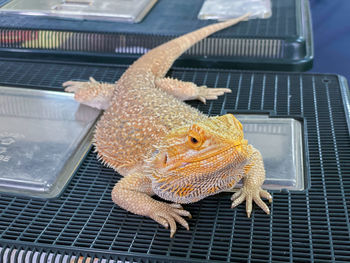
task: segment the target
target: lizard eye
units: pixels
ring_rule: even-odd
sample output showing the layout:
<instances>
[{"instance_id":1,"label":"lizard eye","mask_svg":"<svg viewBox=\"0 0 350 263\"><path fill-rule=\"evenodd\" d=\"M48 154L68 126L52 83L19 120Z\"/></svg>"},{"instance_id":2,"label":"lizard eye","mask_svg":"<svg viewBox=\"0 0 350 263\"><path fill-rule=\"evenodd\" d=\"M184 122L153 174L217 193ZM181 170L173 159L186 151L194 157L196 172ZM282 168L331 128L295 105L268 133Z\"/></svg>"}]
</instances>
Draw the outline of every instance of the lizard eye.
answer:
<instances>
[{"instance_id":1,"label":"lizard eye","mask_svg":"<svg viewBox=\"0 0 350 263\"><path fill-rule=\"evenodd\" d=\"M190 132L190 134L188 136L188 143L191 148L196 149L200 148L202 145L204 140L203 140L202 136L198 135L200 134L195 134L194 132Z\"/></svg>"},{"instance_id":2,"label":"lizard eye","mask_svg":"<svg viewBox=\"0 0 350 263\"><path fill-rule=\"evenodd\" d=\"M195 124L193 124L189 130L187 136L187 143L189 147L196 150L200 148L203 144L205 140L205 135L203 130L202 129L202 128Z\"/></svg>"},{"instance_id":3,"label":"lizard eye","mask_svg":"<svg viewBox=\"0 0 350 263\"><path fill-rule=\"evenodd\" d=\"M194 137L190 137L191 143L196 144L198 143L198 140Z\"/></svg>"}]
</instances>

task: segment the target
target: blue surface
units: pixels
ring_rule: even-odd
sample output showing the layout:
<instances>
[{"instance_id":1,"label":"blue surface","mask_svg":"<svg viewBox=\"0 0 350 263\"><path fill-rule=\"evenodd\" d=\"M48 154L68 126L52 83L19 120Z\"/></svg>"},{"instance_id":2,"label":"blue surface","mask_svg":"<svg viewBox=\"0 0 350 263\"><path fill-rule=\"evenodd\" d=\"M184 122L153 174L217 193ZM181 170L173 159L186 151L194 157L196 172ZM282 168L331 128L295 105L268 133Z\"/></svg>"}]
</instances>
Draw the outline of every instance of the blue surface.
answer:
<instances>
[{"instance_id":1,"label":"blue surface","mask_svg":"<svg viewBox=\"0 0 350 263\"><path fill-rule=\"evenodd\" d=\"M313 24L314 40L314 47L315 51L314 58L314 65L311 71L313 72L330 73L335 73L345 76L350 83L350 0L310 0Z\"/></svg>"}]
</instances>

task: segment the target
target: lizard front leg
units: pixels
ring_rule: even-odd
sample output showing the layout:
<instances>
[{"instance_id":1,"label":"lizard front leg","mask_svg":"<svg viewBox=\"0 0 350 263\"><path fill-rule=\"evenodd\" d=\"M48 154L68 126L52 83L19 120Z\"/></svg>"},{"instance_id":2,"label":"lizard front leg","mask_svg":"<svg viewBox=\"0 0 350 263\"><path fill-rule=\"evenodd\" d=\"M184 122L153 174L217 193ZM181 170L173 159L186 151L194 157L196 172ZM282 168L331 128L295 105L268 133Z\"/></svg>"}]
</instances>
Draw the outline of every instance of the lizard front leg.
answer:
<instances>
[{"instance_id":1,"label":"lizard front leg","mask_svg":"<svg viewBox=\"0 0 350 263\"><path fill-rule=\"evenodd\" d=\"M94 78L90 77L88 82L72 81L68 81L62 84L66 92L74 93L75 100L81 103L89 106L95 108L103 110L107 109L109 107L111 99L113 95L113 92L116 86L115 84L103 83L97 82Z\"/></svg>"},{"instance_id":2,"label":"lizard front leg","mask_svg":"<svg viewBox=\"0 0 350 263\"><path fill-rule=\"evenodd\" d=\"M173 237L177 229L176 222L180 224L188 230L189 230L189 226L185 219L181 218L184 216L191 218L191 215L188 211L184 210L180 204L173 203L171 204L155 200L150 196L154 194L151 185L151 180L140 173L136 172L128 175L121 179L114 187L112 193L112 198L115 203L126 210L139 215L148 216L166 228L170 227L170 237Z\"/></svg>"},{"instance_id":3,"label":"lizard front leg","mask_svg":"<svg viewBox=\"0 0 350 263\"><path fill-rule=\"evenodd\" d=\"M252 147L251 147L253 151L251 156L251 160L249 164L245 166L244 170L246 174L243 180L243 187L239 191L232 195L231 199L233 202L231 207L233 208L240 204L245 200L246 202L246 212L248 217L250 217L252 210L252 202L254 201L265 213L269 214L270 211L267 205L262 201L261 197L268 199L271 204L272 198L270 194L266 191L261 188L262 185L265 179L265 171L262 157L259 151Z\"/></svg>"},{"instance_id":4,"label":"lizard front leg","mask_svg":"<svg viewBox=\"0 0 350 263\"><path fill-rule=\"evenodd\" d=\"M218 96L231 92L231 90L227 88L209 88L206 86L198 86L191 82L186 82L171 78L159 78L161 79L156 79L155 83L157 87L161 89L183 101L188 100L195 100L197 99L206 104L206 100L213 100L218 98Z\"/></svg>"}]
</instances>

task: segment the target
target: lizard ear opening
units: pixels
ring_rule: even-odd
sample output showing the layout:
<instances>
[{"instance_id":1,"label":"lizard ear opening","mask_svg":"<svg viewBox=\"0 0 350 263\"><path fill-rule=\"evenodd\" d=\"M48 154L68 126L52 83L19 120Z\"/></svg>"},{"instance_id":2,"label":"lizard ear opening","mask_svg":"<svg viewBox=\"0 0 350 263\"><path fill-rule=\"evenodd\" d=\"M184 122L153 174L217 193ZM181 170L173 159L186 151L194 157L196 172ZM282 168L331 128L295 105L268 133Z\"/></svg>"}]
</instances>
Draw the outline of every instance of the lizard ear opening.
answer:
<instances>
[{"instance_id":1,"label":"lizard ear opening","mask_svg":"<svg viewBox=\"0 0 350 263\"><path fill-rule=\"evenodd\" d=\"M156 158L154 163L157 168L165 168L167 166L168 162L168 154L166 153L160 153Z\"/></svg>"},{"instance_id":2,"label":"lizard ear opening","mask_svg":"<svg viewBox=\"0 0 350 263\"><path fill-rule=\"evenodd\" d=\"M168 160L168 155L165 153L163 157L163 164L166 165Z\"/></svg>"}]
</instances>

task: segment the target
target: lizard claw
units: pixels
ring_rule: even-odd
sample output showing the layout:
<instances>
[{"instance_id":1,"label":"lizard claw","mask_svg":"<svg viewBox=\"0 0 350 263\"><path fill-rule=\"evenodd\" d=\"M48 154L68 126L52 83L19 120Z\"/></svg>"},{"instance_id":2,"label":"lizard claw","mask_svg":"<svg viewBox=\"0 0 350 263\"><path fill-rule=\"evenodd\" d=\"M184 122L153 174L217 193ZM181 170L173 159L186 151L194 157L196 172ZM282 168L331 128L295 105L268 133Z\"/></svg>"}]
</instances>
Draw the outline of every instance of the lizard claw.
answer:
<instances>
[{"instance_id":1,"label":"lizard claw","mask_svg":"<svg viewBox=\"0 0 350 263\"><path fill-rule=\"evenodd\" d=\"M197 99L201 101L205 104L206 102L206 100L214 100L225 93L230 93L232 92L231 89L225 88L209 88L206 86L199 86L198 89Z\"/></svg>"},{"instance_id":2,"label":"lizard claw","mask_svg":"<svg viewBox=\"0 0 350 263\"><path fill-rule=\"evenodd\" d=\"M170 225L170 236L172 239L177 229L176 221L178 223L188 230L189 230L189 226L186 220L181 217L186 216L189 218L192 218L191 214L187 211L183 209L181 205L176 203L170 204L161 202L157 202L157 204L153 210L149 215L150 219L151 218L168 229Z\"/></svg>"},{"instance_id":3,"label":"lizard claw","mask_svg":"<svg viewBox=\"0 0 350 263\"><path fill-rule=\"evenodd\" d=\"M252 210L252 202L254 201L266 214L270 214L270 211L267 205L262 201L261 197L268 199L269 203L271 203L272 199L271 195L260 187L256 190L255 188L253 192L250 188L250 190L247 189L243 186L239 191L232 195L231 200L233 201L231 207L232 209L240 204L245 200L246 202L246 211L248 218L250 217Z\"/></svg>"}]
</instances>

